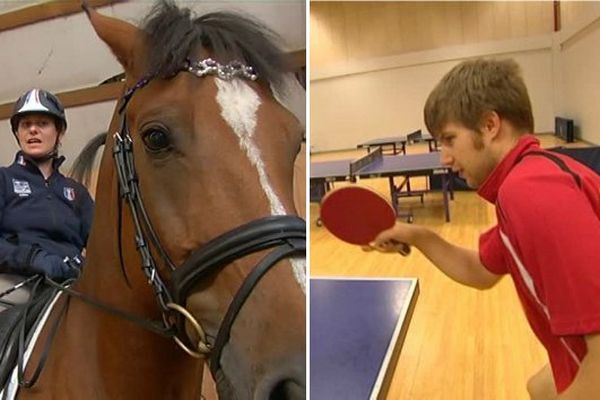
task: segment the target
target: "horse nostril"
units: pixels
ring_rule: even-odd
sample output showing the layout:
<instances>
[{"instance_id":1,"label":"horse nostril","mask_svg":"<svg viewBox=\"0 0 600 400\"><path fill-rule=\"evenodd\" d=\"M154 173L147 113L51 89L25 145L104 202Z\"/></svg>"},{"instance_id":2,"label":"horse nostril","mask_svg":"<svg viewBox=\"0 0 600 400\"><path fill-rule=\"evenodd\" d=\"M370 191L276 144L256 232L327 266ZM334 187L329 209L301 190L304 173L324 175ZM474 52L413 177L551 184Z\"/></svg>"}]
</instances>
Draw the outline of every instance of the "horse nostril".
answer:
<instances>
[{"instance_id":1,"label":"horse nostril","mask_svg":"<svg viewBox=\"0 0 600 400\"><path fill-rule=\"evenodd\" d=\"M270 392L269 400L302 400L306 398L305 386L299 384L294 380L290 379L286 379L279 382L275 385L271 393Z\"/></svg>"}]
</instances>

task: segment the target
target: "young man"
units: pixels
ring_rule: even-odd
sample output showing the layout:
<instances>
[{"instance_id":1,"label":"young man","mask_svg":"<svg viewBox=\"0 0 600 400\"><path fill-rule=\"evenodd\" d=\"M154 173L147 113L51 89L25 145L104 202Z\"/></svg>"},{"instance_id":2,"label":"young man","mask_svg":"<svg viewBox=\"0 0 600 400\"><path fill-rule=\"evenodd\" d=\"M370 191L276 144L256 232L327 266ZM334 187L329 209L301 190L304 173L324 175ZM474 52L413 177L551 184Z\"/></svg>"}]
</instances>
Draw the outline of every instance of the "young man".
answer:
<instances>
[{"instance_id":1,"label":"young man","mask_svg":"<svg viewBox=\"0 0 600 400\"><path fill-rule=\"evenodd\" d=\"M63 106L53 94L41 89L31 89L17 100L13 114L10 120L12 131L20 147L13 164L7 167L0 168L0 274L0 288L22 281L22 277L37 274L44 274L54 279L62 280L78 276L78 261L88 238L93 212L93 202L85 187L60 173L59 168L64 160L57 152L67 127L67 123Z\"/></svg>"},{"instance_id":2,"label":"young man","mask_svg":"<svg viewBox=\"0 0 600 400\"><path fill-rule=\"evenodd\" d=\"M600 177L586 167L567 157L542 151L537 139L531 134L534 130L530 100L518 66L514 61L495 61L478 59L461 63L450 71L430 94L425 106L425 121L429 131L441 142L441 161L478 190L479 195L496 206L498 224L480 236L479 251L462 248L448 242L430 230L414 225L399 224L377 236L371 247L381 251L395 251L392 239L417 247L443 272L452 279L468 286L483 289L493 287L503 275L511 275L531 327L548 352L549 364L530 379L527 386L532 399L574 399L583 400L600 398L600 226Z\"/></svg>"}]
</instances>

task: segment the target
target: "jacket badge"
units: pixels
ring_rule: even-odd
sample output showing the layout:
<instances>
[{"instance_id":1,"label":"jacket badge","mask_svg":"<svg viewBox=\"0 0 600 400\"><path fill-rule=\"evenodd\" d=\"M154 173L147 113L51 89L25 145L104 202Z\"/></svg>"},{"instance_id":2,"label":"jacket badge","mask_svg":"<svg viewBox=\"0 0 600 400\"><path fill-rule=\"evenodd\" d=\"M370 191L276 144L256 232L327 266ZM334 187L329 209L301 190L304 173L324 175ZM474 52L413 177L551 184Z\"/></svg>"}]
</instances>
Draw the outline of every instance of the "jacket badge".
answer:
<instances>
[{"instance_id":1,"label":"jacket badge","mask_svg":"<svg viewBox=\"0 0 600 400\"><path fill-rule=\"evenodd\" d=\"M31 189L28 181L22 181L14 179L12 179L13 185L14 193L21 197L26 197L30 195L31 193Z\"/></svg>"},{"instance_id":2,"label":"jacket badge","mask_svg":"<svg viewBox=\"0 0 600 400\"><path fill-rule=\"evenodd\" d=\"M63 193L65 198L70 201L73 201L75 198L75 192L74 188L68 187L64 187L63 189Z\"/></svg>"}]
</instances>

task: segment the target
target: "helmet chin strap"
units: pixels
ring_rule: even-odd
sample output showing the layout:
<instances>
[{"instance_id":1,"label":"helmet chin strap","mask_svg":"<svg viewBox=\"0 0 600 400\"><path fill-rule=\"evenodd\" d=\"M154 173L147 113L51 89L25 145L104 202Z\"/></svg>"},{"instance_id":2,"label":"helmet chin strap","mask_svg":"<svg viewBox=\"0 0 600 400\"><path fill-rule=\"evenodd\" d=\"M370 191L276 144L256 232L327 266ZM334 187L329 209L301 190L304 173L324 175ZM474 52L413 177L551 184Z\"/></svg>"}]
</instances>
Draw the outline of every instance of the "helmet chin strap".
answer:
<instances>
[{"instance_id":1,"label":"helmet chin strap","mask_svg":"<svg viewBox=\"0 0 600 400\"><path fill-rule=\"evenodd\" d=\"M58 155L58 150L56 147L48 153L47 154L35 157L29 156L31 159L39 163L40 162L44 162L48 160L56 158Z\"/></svg>"}]
</instances>

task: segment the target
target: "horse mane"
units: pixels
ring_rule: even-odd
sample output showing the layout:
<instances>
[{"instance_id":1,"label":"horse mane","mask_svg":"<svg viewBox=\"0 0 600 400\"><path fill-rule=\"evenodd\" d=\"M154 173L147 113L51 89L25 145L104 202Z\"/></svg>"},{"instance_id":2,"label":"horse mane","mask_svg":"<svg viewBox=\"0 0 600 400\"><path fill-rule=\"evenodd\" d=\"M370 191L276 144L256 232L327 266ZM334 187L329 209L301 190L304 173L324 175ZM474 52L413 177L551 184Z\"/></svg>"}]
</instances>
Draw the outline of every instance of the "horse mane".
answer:
<instances>
[{"instance_id":1,"label":"horse mane","mask_svg":"<svg viewBox=\"0 0 600 400\"><path fill-rule=\"evenodd\" d=\"M260 80L270 85L273 89L282 93L286 92L284 74L290 71L288 60L281 46L283 40L277 33L250 15L227 11L212 12L196 17L189 8L180 8L171 0L160 0L144 19L141 28L145 34L145 75L167 79L172 77L180 71L190 56L202 47L210 51L213 58L223 63L236 60L254 68ZM107 132L99 134L89 141L74 162L69 175L74 179L86 186L90 184L93 165L97 152L106 142Z\"/></svg>"},{"instance_id":2,"label":"horse mane","mask_svg":"<svg viewBox=\"0 0 600 400\"><path fill-rule=\"evenodd\" d=\"M287 59L281 47L282 40L280 36L261 22L248 15L228 11L212 12L197 17L187 8L180 9L170 0L163 0L156 4L144 20L142 28L146 35L146 75L169 78L177 74L185 64L187 59L202 47L211 52L213 58L222 63L237 60L253 68L261 80L280 90L284 84L283 74L289 71Z\"/></svg>"},{"instance_id":3,"label":"horse mane","mask_svg":"<svg viewBox=\"0 0 600 400\"><path fill-rule=\"evenodd\" d=\"M98 151L106 142L107 132L103 132L98 134L88 142L74 161L73 165L70 171L69 176L89 188L91 181L91 176L95 158Z\"/></svg>"}]
</instances>

